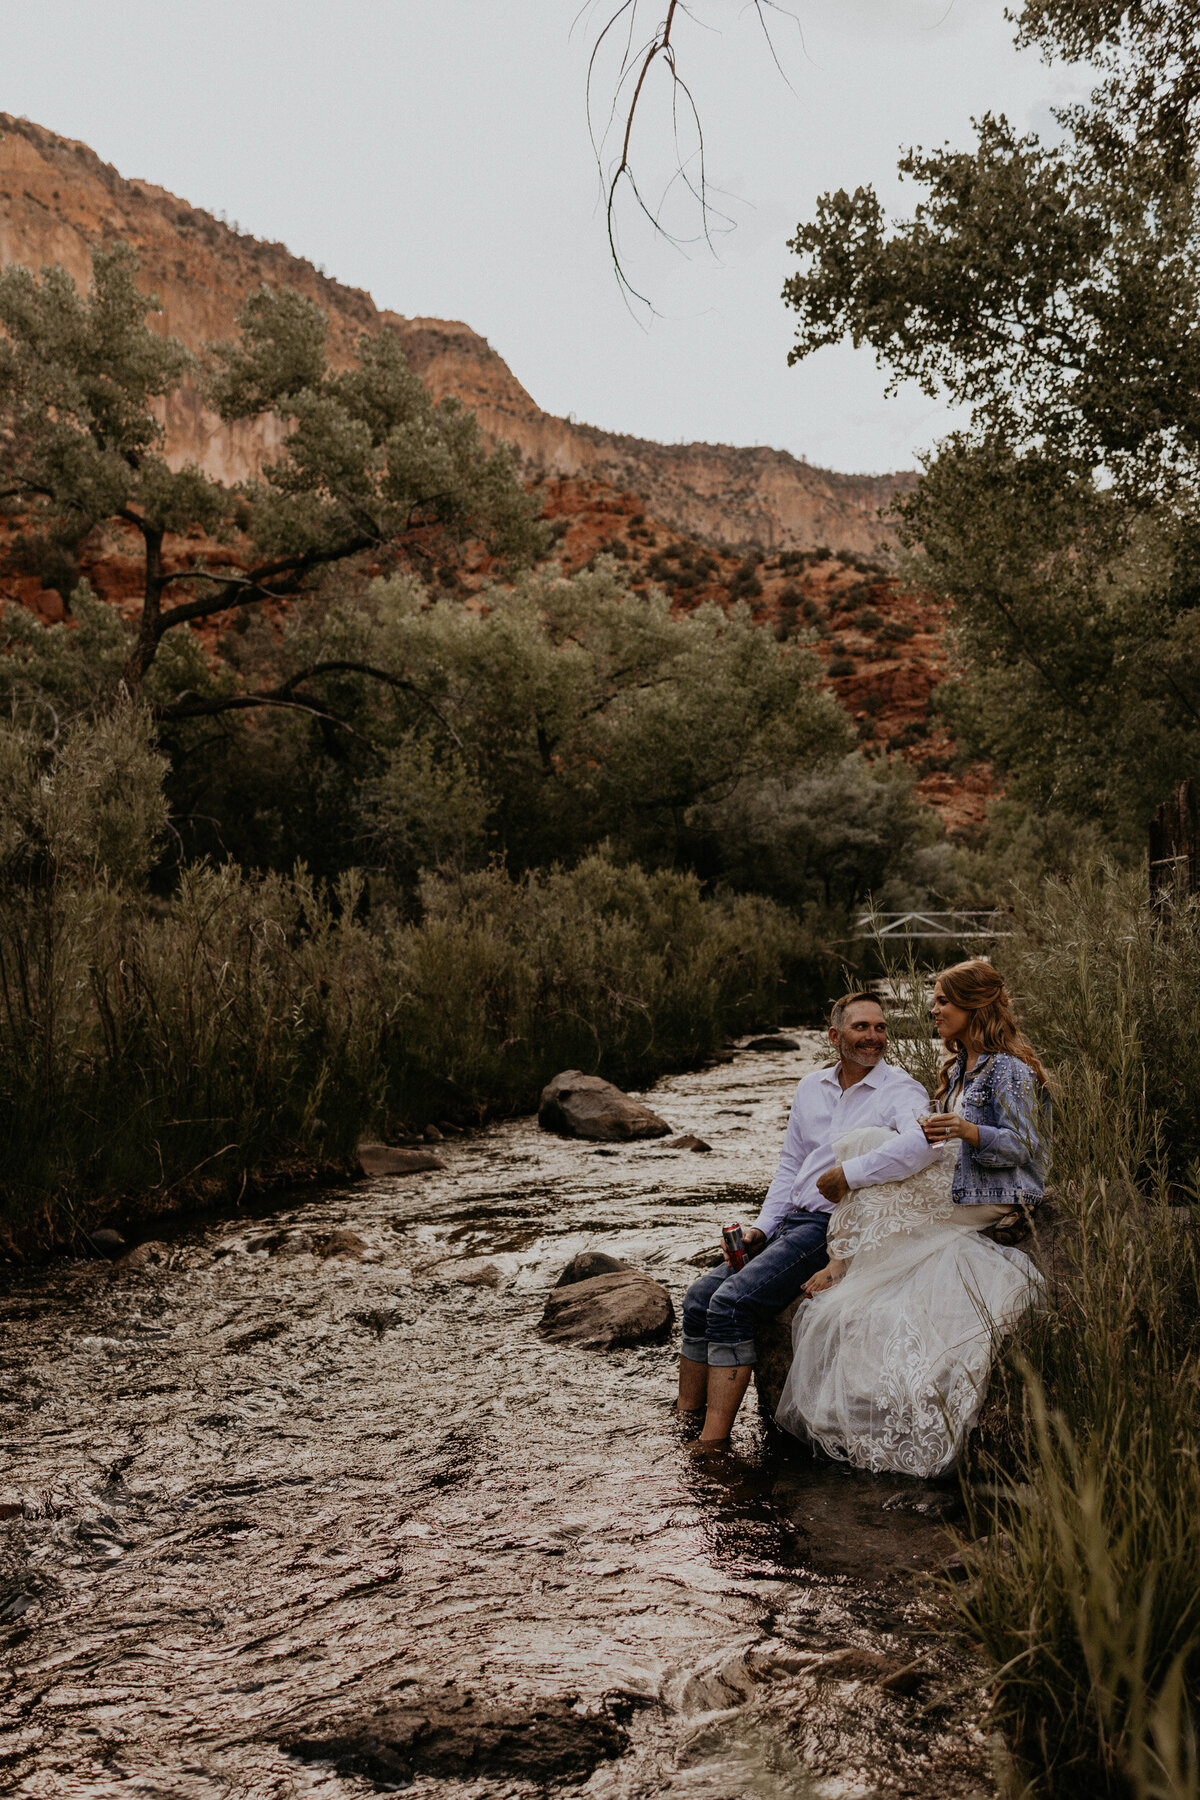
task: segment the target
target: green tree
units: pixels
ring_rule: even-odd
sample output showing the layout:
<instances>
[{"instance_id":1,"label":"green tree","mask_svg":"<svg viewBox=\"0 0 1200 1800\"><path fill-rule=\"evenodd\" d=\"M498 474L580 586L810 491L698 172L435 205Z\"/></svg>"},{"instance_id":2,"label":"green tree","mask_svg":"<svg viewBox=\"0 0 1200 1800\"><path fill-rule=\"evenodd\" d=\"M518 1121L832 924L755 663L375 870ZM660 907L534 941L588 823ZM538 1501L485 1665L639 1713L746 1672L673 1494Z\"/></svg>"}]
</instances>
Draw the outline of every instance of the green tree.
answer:
<instances>
[{"instance_id":1,"label":"green tree","mask_svg":"<svg viewBox=\"0 0 1200 1800\"><path fill-rule=\"evenodd\" d=\"M432 403L390 332L360 339L356 368L332 372L326 363L326 320L316 305L296 293L259 290L242 309L238 341L214 347L208 365L146 323L158 303L136 287L137 261L128 247L95 252L90 290L83 296L62 268L45 268L39 278L15 264L0 272L0 495L19 523L18 546L27 559L77 542L98 527L136 531L143 551L142 611L123 677L131 688L141 686L170 630L262 601L295 598L312 572L435 525L456 536L483 535L494 550L520 559L541 548L542 537L506 449L484 454L473 416L453 400ZM288 422L280 455L244 493L233 495L194 467L170 468L156 407L189 376L198 377L227 421L276 412ZM231 537L237 522L252 546L251 567L215 566L188 549L184 534L194 527ZM167 715L251 704L305 707L300 680L282 694L183 696L163 703Z\"/></svg>"},{"instance_id":2,"label":"green tree","mask_svg":"<svg viewBox=\"0 0 1200 1800\"><path fill-rule=\"evenodd\" d=\"M913 379L971 409L972 424L940 446L902 512L909 543L920 550L911 573L949 598L970 680L950 701L958 727L1033 799L1101 815L1116 841L1135 842L1175 770L1200 760L1200 668L1195 647L1195 550L1200 538L1200 211L1195 142L1200 69L1195 8L1030 0L1019 19L1023 40L1069 56L1096 58L1106 73L1087 105L1061 112L1062 142L1048 146L993 116L980 121L972 150L911 151L899 165L925 192L910 218L890 227L872 189L826 194L791 242L802 261L784 293L800 317L792 361L845 337L872 347L895 381Z\"/></svg>"},{"instance_id":3,"label":"green tree","mask_svg":"<svg viewBox=\"0 0 1200 1800\"><path fill-rule=\"evenodd\" d=\"M234 653L254 658L245 681L284 689L296 670L321 670L308 684L322 717L253 724L254 753L236 736L176 758L180 816L215 812L263 835L236 838L237 854L252 862L288 860L285 843L323 869L327 855L389 868L407 885L422 866L478 864L498 850L518 869L571 857L606 839L657 865L685 860L694 839L691 810L767 773L820 768L849 750L853 736L843 710L817 687L819 664L808 649L779 643L744 611L707 606L677 617L662 594L632 595L614 565L564 579L553 571L528 573L511 589L486 589L479 608L432 597L411 577L395 577L294 611L281 633L247 632ZM323 720L334 717L345 723L336 733Z\"/></svg>"}]
</instances>

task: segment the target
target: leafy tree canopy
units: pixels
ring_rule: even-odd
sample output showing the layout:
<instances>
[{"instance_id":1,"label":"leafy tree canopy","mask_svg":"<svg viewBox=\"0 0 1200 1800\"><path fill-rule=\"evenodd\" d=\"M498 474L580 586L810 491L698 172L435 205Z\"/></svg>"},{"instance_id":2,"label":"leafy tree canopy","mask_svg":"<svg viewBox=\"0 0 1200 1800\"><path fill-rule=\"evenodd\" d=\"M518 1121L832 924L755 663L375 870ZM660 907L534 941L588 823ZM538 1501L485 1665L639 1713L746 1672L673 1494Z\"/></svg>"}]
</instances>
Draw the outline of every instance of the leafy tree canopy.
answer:
<instances>
[{"instance_id":1,"label":"leafy tree canopy","mask_svg":"<svg viewBox=\"0 0 1200 1800\"><path fill-rule=\"evenodd\" d=\"M393 333L360 339L356 368L332 372L326 362L326 322L318 307L297 293L260 290L242 308L239 338L200 360L146 323L158 304L136 287L137 260L126 246L95 252L90 290L83 296L63 269L47 268L38 278L17 265L0 271L0 494L20 519L19 551L28 561L75 544L95 528L124 526L138 532L145 552L140 628L124 673L127 683L140 685L171 628L266 599L296 596L310 571L392 543L433 524L458 537L481 534L496 551L521 560L541 549L543 537L506 449L484 454L473 416L453 400L434 404L409 368ZM198 380L227 421L277 412L288 422L280 457L243 494L233 495L193 466L174 471L163 454L162 400L188 378ZM251 567L212 564L174 540L194 527L231 536L235 516L254 551Z\"/></svg>"},{"instance_id":2,"label":"leafy tree canopy","mask_svg":"<svg viewBox=\"0 0 1200 1800\"><path fill-rule=\"evenodd\" d=\"M1017 19L1022 40L1070 57L1095 59L1104 76L1087 105L1060 112L1061 141L1048 145L988 115L970 150L909 151L899 167L923 192L909 219L890 225L872 189L826 194L791 242L802 263L783 291L800 318L792 361L845 337L872 348L895 382L909 378L970 408L972 425L939 446L915 492L901 507L915 578L947 595L970 679L945 699L970 747L996 757L1014 790L1043 805L1101 819L1113 842L1138 843L1148 813L1179 771L1200 762L1200 669L1196 641L1196 552L1200 539L1200 212L1196 149L1200 8L1176 5L1030 0Z\"/></svg>"}]
</instances>

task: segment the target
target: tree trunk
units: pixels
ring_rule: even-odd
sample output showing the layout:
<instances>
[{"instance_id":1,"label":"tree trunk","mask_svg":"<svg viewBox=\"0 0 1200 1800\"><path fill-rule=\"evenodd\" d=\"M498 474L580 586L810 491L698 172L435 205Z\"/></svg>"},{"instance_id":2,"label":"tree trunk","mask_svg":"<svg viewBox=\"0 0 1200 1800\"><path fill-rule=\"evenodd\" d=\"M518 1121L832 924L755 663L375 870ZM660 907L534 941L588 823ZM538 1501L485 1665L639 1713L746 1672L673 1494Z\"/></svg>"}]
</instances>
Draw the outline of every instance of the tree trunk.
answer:
<instances>
[{"instance_id":1,"label":"tree trunk","mask_svg":"<svg viewBox=\"0 0 1200 1800\"><path fill-rule=\"evenodd\" d=\"M136 693L153 662L162 633L160 624L164 576L162 552L165 531L139 522L143 539L145 556L144 597L137 644L124 672L125 682L131 691Z\"/></svg>"},{"instance_id":2,"label":"tree trunk","mask_svg":"<svg viewBox=\"0 0 1200 1800\"><path fill-rule=\"evenodd\" d=\"M1190 894L1200 893L1200 801L1189 778L1178 783L1174 796L1156 807L1149 829L1149 874L1151 898L1161 904L1169 892L1181 886Z\"/></svg>"}]
</instances>

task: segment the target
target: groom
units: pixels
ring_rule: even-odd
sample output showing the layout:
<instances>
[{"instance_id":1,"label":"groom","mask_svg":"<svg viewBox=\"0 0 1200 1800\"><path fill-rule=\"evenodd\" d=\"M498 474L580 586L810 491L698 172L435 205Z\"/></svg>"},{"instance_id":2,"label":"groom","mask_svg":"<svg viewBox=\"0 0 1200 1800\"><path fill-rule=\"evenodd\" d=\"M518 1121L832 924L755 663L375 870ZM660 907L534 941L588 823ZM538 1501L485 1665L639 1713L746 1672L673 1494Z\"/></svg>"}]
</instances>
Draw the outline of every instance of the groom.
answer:
<instances>
[{"instance_id":1,"label":"groom","mask_svg":"<svg viewBox=\"0 0 1200 1800\"><path fill-rule=\"evenodd\" d=\"M677 1410L681 1416L705 1414L697 1445L722 1445L728 1437L757 1359L754 1336L757 1327L798 1297L806 1280L826 1263L825 1239L832 1210L852 1189L903 1178L928 1166L940 1152L925 1139L918 1117L930 1107L926 1091L914 1078L885 1061L887 1030L882 1009L871 995L857 991L837 1000L831 1011L828 1035L838 1060L803 1077L796 1090L779 1165L756 1223L743 1231L748 1261L737 1273L727 1264L694 1281L685 1296ZM848 1132L867 1126L885 1126L898 1132L892 1143L838 1165L831 1146Z\"/></svg>"}]
</instances>

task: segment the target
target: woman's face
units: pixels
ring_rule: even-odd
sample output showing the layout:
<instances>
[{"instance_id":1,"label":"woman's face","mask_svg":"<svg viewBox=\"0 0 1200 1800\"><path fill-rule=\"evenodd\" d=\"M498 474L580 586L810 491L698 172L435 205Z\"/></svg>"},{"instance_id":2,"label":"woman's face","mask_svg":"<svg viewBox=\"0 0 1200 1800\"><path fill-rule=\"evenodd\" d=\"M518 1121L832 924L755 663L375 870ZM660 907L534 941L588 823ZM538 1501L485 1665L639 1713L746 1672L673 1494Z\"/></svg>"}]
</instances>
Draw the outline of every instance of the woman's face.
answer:
<instances>
[{"instance_id":1,"label":"woman's face","mask_svg":"<svg viewBox=\"0 0 1200 1800\"><path fill-rule=\"evenodd\" d=\"M935 1030L944 1044L953 1040L964 1041L970 1025L971 1014L947 998L939 981L935 986L932 1007L932 1013Z\"/></svg>"}]
</instances>

